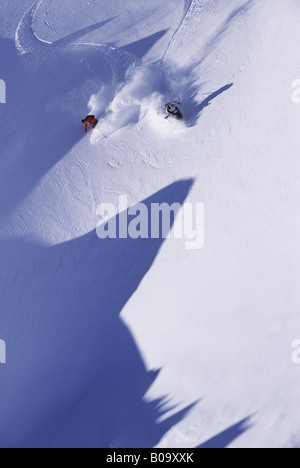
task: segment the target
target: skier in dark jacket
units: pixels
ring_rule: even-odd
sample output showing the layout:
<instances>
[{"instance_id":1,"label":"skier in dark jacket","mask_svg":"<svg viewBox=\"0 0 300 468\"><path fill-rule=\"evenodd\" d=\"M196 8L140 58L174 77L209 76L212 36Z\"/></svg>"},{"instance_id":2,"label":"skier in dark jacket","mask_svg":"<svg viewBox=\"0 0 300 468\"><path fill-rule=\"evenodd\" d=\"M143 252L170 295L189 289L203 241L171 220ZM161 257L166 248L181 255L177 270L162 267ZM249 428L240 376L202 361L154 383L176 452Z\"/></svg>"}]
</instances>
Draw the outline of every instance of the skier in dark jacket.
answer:
<instances>
[{"instance_id":1,"label":"skier in dark jacket","mask_svg":"<svg viewBox=\"0 0 300 468\"><path fill-rule=\"evenodd\" d=\"M94 115L90 115L83 119L82 122L84 125L84 129L86 133L87 131L88 125L91 125L94 129L98 123L98 121Z\"/></svg>"},{"instance_id":2,"label":"skier in dark jacket","mask_svg":"<svg viewBox=\"0 0 300 468\"><path fill-rule=\"evenodd\" d=\"M182 106L182 103L176 101L174 102L170 102L165 105L165 108L167 115L164 119L168 119L170 115L172 115L178 119L182 119L183 117L182 113L181 112L178 108L177 106L179 105Z\"/></svg>"}]
</instances>

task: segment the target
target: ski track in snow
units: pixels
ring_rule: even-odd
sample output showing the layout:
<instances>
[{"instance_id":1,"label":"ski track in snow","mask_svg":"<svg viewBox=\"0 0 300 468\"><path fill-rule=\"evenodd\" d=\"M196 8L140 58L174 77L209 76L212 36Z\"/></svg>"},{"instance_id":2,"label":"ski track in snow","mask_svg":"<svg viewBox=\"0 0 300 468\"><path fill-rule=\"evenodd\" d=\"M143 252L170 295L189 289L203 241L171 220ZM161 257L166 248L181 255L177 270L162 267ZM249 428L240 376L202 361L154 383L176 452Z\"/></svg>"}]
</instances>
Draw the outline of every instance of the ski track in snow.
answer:
<instances>
[{"instance_id":1,"label":"ski track in snow","mask_svg":"<svg viewBox=\"0 0 300 468\"><path fill-rule=\"evenodd\" d=\"M63 45L58 45L42 39L37 36L33 30L32 24L34 20L34 17L42 3L44 0L38 0L24 15L19 24L16 33L16 46L20 55L24 55L30 53L34 53L36 54L39 47L39 42L54 47L58 47L64 49L71 47L89 46L96 47L107 61L111 67L116 81L124 79L127 69L132 66L137 62L137 58L128 52L111 47L104 44L90 43L77 43L73 45L71 44L67 46Z\"/></svg>"},{"instance_id":2,"label":"ski track in snow","mask_svg":"<svg viewBox=\"0 0 300 468\"><path fill-rule=\"evenodd\" d=\"M16 47L20 55L24 55L32 52L36 53L39 46L38 41L32 30L32 22L35 14L42 1L43 0L39 0L34 3L32 7L26 12L20 21L16 31L15 37Z\"/></svg>"},{"instance_id":3,"label":"ski track in snow","mask_svg":"<svg viewBox=\"0 0 300 468\"><path fill-rule=\"evenodd\" d=\"M126 86L130 85L130 80L138 80L137 87L142 80L153 79L153 94L157 90L164 95L161 84L167 80L164 74L164 63L167 53L177 34L178 34L195 3L195 0L185 0L185 4L183 14L180 22L173 34L169 43L155 68L147 66L143 67L141 59L129 52L103 44L82 42L84 43L69 44L68 46L55 44L44 40L38 37L34 32L32 26L35 15L42 4L44 0L38 0L24 15L18 26L16 34L16 46L20 55L25 55L31 53L43 55L44 49L40 46L58 47L65 49L71 48L90 47L95 48L111 67L113 78L113 82L110 84L109 91L107 87L100 90L99 95L92 97L90 104L90 114L98 114L101 118L100 124L93 134L92 138L92 142L104 141L117 130L123 126L132 122L137 123L140 112L137 108L141 108L142 103L140 98L135 98L130 90L126 97ZM155 105L157 107L162 106L164 100L169 100L169 96L161 97ZM146 95L142 99L152 100L149 94L149 88ZM141 72L140 77L136 75L136 70ZM132 101L132 104L126 102L126 100ZM133 72L128 76L130 69ZM117 102L121 99L120 103Z\"/></svg>"},{"instance_id":4,"label":"ski track in snow","mask_svg":"<svg viewBox=\"0 0 300 468\"><path fill-rule=\"evenodd\" d=\"M164 53L162 57L162 60L164 60L166 56L168 51L171 46L174 39L180 30L183 25L185 21L187 16L188 16L189 12L192 8L196 0L185 0L185 6L182 18L179 25L175 31Z\"/></svg>"}]
</instances>

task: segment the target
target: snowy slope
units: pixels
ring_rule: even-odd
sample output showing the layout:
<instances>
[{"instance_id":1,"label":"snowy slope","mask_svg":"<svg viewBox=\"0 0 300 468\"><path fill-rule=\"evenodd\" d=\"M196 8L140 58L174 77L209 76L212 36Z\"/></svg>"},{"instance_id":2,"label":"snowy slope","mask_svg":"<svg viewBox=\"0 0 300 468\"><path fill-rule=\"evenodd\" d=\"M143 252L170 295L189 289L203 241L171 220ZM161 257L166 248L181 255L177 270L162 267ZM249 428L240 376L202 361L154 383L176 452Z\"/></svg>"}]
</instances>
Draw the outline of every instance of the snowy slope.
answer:
<instances>
[{"instance_id":1,"label":"snowy slope","mask_svg":"<svg viewBox=\"0 0 300 468\"><path fill-rule=\"evenodd\" d=\"M298 123L300 108L291 101L291 83L300 76L298 0L180 0L152 1L120 0L51 0L39 1L3 0L0 6L0 77L7 83L7 104L0 106L0 248L1 252L0 291L0 338L7 343L7 364L0 367L0 446L167 447L225 446L240 447L291 447L300 445L300 417L298 406L299 368L291 362L291 342L299 336L299 198ZM113 240L101 242L95 235L97 205L103 201L117 203L119 195L127 194L130 202L192 202L205 204L205 247L199 251L186 251L183 240ZM164 121L161 107L169 99L184 99L185 124L180 126ZM102 117L96 131L83 137L80 119L90 111Z\"/></svg>"}]
</instances>

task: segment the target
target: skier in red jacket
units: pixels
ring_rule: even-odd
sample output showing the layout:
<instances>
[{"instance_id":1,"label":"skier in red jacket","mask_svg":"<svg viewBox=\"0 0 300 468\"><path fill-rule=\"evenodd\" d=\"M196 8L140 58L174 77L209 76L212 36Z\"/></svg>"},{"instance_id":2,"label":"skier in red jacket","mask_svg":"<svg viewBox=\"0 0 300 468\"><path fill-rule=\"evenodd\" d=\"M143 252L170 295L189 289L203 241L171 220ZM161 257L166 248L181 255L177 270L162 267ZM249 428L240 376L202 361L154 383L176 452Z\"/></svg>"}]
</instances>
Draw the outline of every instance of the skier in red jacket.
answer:
<instances>
[{"instance_id":1,"label":"skier in red jacket","mask_svg":"<svg viewBox=\"0 0 300 468\"><path fill-rule=\"evenodd\" d=\"M83 119L82 122L84 125L84 129L86 133L87 131L88 125L91 125L94 129L97 126L98 122L98 121L94 115L90 115Z\"/></svg>"}]
</instances>

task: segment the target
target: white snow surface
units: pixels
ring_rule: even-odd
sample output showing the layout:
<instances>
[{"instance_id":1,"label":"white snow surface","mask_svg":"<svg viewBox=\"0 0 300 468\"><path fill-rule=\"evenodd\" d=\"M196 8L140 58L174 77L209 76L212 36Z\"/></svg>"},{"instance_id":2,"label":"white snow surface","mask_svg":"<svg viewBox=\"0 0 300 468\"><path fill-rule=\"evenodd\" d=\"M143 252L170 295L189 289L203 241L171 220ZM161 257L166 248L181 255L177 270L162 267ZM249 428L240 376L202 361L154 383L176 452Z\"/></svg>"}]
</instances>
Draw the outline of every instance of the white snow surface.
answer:
<instances>
[{"instance_id":1,"label":"white snow surface","mask_svg":"<svg viewBox=\"0 0 300 468\"><path fill-rule=\"evenodd\" d=\"M300 106L291 101L292 82L300 76L299 0L82 0L2 0L0 7L0 78L6 81L8 103L0 105L0 336L7 344L7 363L0 366L0 447L139 447L190 448L202 446L235 447L300 447L300 367L291 362L292 342L300 336L299 154L300 142ZM200 251L186 251L184 240L98 240L96 209L101 202L117 203L119 195L127 195L130 205L142 201L205 203L205 245ZM185 122L179 126L162 118L165 101L185 99L183 107ZM101 118L97 128L85 136L80 120L90 112Z\"/></svg>"}]
</instances>

